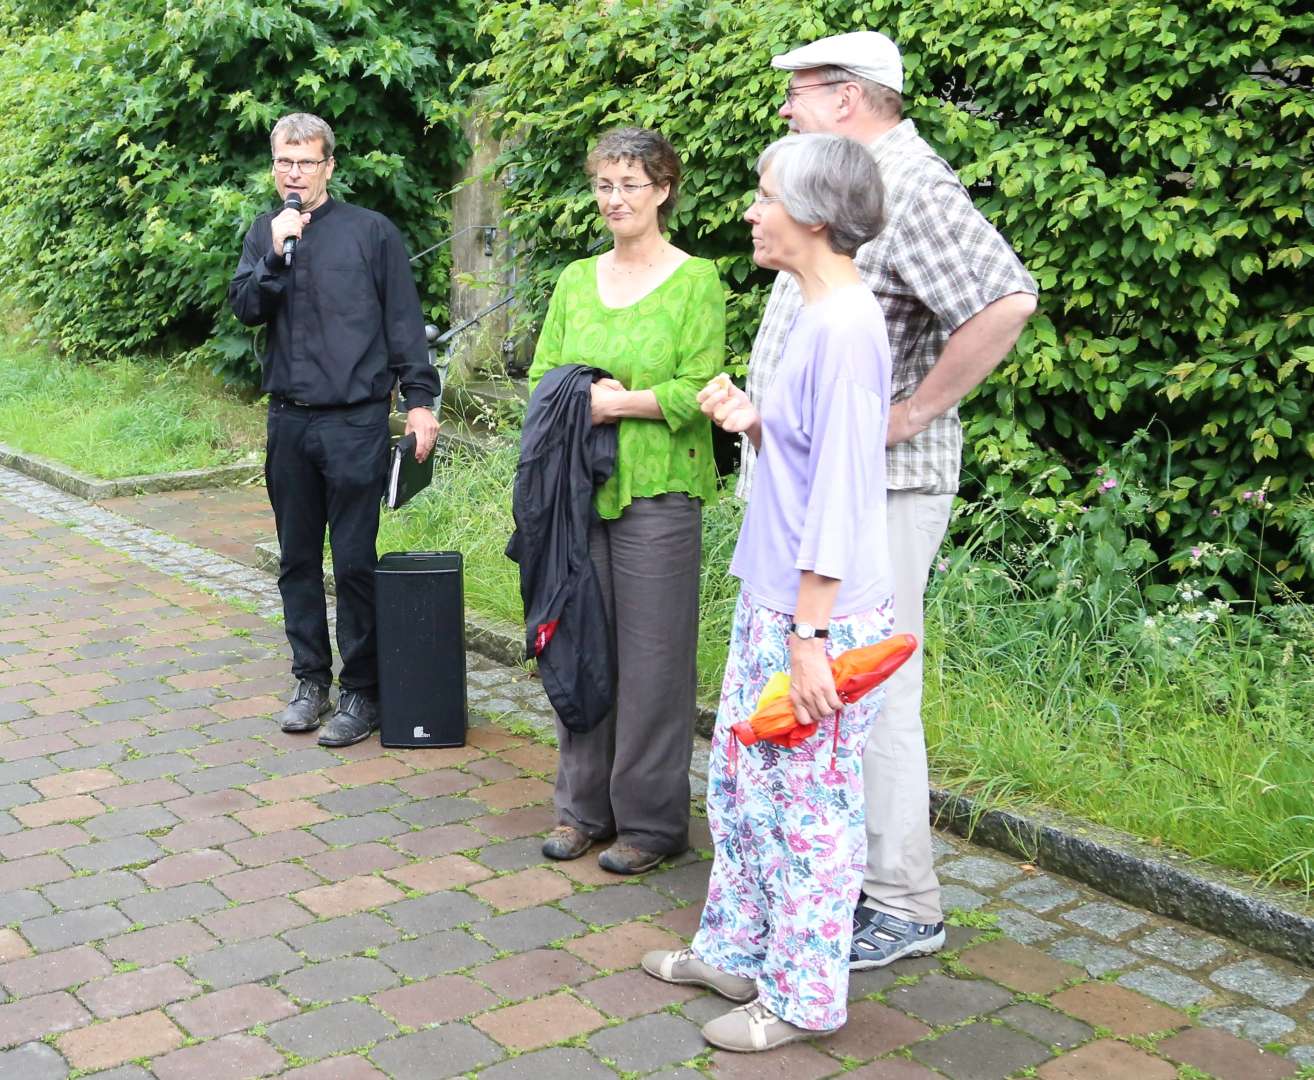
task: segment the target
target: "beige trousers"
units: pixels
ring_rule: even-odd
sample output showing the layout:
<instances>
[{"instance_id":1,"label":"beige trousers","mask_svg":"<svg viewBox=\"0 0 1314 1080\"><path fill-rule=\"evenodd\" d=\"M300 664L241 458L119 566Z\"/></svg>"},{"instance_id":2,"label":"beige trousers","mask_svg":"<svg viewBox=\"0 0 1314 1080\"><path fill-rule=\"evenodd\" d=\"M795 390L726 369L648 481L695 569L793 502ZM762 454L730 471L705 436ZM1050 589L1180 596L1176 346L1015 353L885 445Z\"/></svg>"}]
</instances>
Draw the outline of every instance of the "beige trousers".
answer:
<instances>
[{"instance_id":1,"label":"beige trousers","mask_svg":"<svg viewBox=\"0 0 1314 1080\"><path fill-rule=\"evenodd\" d=\"M941 921L940 888L933 865L929 819L929 781L921 710L923 675L923 655L921 647L886 683L885 709L872 728L864 754L865 799L868 846L864 890L872 906L903 919L922 924ZM895 633L915 633L920 643L924 636L923 598L930 569L946 531L954 495L893 491L888 493L888 525L895 608Z\"/></svg>"}]
</instances>

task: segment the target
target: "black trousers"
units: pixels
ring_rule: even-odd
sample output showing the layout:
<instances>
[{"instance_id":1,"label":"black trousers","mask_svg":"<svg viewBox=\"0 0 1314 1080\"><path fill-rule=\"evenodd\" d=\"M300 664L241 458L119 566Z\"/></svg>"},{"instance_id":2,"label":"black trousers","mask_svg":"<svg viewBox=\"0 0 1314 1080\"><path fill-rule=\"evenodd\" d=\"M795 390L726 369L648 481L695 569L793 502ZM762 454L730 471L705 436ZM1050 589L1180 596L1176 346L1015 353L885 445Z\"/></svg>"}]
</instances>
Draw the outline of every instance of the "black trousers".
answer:
<instances>
[{"instance_id":1,"label":"black trousers","mask_svg":"<svg viewBox=\"0 0 1314 1080\"><path fill-rule=\"evenodd\" d=\"M265 473L281 551L279 582L294 676L328 686L332 683L332 662L323 579L323 542L327 525L337 594L337 640L342 663L339 680L341 689L377 697L377 654L373 581L381 497L385 486L389 450L388 401L373 402L341 409L319 410L274 399L269 403Z\"/></svg>"}]
</instances>

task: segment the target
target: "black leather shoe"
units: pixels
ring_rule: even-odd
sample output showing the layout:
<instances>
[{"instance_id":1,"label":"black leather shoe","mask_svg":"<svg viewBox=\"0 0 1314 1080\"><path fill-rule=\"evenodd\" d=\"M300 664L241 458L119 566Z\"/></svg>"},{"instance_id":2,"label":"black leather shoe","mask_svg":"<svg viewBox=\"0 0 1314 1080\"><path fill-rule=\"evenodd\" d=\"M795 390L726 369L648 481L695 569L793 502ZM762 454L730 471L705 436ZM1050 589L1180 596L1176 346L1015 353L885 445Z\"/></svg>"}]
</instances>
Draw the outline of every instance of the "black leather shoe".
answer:
<instances>
[{"instance_id":1,"label":"black leather shoe","mask_svg":"<svg viewBox=\"0 0 1314 1080\"><path fill-rule=\"evenodd\" d=\"M379 714L377 702L356 691L344 691L339 694L336 711L320 732L318 744L327 747L342 747L352 745L365 739L379 727Z\"/></svg>"},{"instance_id":2,"label":"black leather shoe","mask_svg":"<svg viewBox=\"0 0 1314 1080\"><path fill-rule=\"evenodd\" d=\"M306 679L301 679L288 705L279 716L279 723L282 731L289 733L302 733L312 731L319 727L323 717L330 711L329 689Z\"/></svg>"}]
</instances>

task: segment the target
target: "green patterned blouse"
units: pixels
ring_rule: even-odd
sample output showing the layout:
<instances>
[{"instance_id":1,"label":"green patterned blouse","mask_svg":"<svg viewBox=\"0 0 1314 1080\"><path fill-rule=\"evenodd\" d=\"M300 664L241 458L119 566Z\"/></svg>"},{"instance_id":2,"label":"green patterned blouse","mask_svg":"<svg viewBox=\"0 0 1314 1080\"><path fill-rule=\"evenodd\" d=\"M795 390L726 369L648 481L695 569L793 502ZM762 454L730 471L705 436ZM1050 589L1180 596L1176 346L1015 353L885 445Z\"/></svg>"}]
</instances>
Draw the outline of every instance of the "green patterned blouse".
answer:
<instances>
[{"instance_id":1,"label":"green patterned blouse","mask_svg":"<svg viewBox=\"0 0 1314 1080\"><path fill-rule=\"evenodd\" d=\"M622 308L607 308L598 296L596 257L575 261L562 272L552 296L529 374L531 390L548 370L559 365L577 363L606 369L629 390L653 390L665 420L626 418L619 420L617 462L613 475L596 491L594 505L602 519L617 519L633 499L680 491L710 504L716 497L717 479L712 450L710 421L700 412L695 395L719 372L724 359L725 305L723 289L713 262L689 257L661 285L635 303Z\"/></svg>"}]
</instances>

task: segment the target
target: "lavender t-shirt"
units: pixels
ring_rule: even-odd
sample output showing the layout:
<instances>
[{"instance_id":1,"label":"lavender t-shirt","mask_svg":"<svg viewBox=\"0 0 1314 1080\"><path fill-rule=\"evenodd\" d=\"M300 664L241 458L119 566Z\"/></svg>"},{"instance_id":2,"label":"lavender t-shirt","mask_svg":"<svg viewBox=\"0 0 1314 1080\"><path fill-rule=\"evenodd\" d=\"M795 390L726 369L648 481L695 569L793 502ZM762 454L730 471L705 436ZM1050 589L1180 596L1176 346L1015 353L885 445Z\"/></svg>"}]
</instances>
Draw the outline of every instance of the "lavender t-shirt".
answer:
<instances>
[{"instance_id":1,"label":"lavender t-shirt","mask_svg":"<svg viewBox=\"0 0 1314 1080\"><path fill-rule=\"evenodd\" d=\"M883 315L869 288L857 284L839 289L801 310L788 336L779 369L761 405L761 442L753 487L730 570L743 581L752 603L785 613L794 613L801 570L842 581L832 612L836 617L871 610L892 595L886 527L885 443L892 364Z\"/></svg>"}]
</instances>

